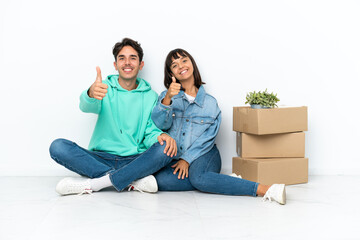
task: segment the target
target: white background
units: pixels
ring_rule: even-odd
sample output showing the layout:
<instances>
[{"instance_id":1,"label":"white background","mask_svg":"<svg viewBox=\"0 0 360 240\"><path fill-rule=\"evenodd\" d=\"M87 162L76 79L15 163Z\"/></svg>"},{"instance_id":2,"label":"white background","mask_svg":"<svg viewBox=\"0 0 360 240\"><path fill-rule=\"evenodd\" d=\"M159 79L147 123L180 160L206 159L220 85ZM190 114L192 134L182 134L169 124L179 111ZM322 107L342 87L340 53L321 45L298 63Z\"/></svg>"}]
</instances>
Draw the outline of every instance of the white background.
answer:
<instances>
[{"instance_id":1,"label":"white background","mask_svg":"<svg viewBox=\"0 0 360 240\"><path fill-rule=\"evenodd\" d=\"M82 113L78 107L80 93L91 85L96 75L95 66L100 66L104 77L114 74L112 48L115 43L125 37L131 37L141 43L145 53L145 66L140 75L152 84L153 89L159 93L163 90L163 65L167 52L180 46L190 52L196 60L204 81L207 92L216 97L222 112L223 120L217 141L223 160L223 172L231 172L231 158L236 155L235 134L232 130L232 106L244 105L246 92L268 89L278 94L281 105L308 106L309 130L306 134L306 155L309 159L309 174L358 174L360 170L360 160L359 93L358 84L360 76L360 3L356 1L190 1L150 1L146 0L128 1L119 0L113 1L0 1L0 47L1 109L0 126L0 176L22 175L27 176L41 176L70 175L69 171L51 161L48 151L51 141L60 137L72 140L84 147L88 145L96 119L95 115Z\"/></svg>"}]
</instances>

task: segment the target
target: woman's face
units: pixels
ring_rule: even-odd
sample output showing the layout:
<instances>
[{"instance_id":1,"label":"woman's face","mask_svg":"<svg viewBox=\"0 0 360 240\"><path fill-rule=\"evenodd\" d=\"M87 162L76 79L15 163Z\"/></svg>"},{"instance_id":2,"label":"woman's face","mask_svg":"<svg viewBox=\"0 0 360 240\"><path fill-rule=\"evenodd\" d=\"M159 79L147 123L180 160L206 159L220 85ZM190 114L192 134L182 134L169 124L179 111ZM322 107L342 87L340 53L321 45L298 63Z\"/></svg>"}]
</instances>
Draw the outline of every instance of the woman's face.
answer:
<instances>
[{"instance_id":1,"label":"woman's face","mask_svg":"<svg viewBox=\"0 0 360 240\"><path fill-rule=\"evenodd\" d=\"M172 63L170 67L171 70L176 79L180 80L178 81L187 80L193 78L193 65L189 57L185 56L185 57L178 55L180 57L177 59L173 59Z\"/></svg>"}]
</instances>

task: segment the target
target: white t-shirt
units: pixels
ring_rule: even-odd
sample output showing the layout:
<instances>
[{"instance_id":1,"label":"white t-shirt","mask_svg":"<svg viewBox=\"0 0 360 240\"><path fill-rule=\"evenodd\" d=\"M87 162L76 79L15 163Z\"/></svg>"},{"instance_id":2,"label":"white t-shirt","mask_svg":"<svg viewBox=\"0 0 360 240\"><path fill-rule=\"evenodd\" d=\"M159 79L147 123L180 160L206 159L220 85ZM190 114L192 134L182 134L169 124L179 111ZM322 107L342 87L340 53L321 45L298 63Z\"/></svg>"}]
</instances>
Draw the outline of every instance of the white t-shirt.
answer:
<instances>
[{"instance_id":1,"label":"white t-shirt","mask_svg":"<svg viewBox=\"0 0 360 240\"><path fill-rule=\"evenodd\" d=\"M193 103L195 99L195 97L189 95L185 93L184 93L186 97L190 103Z\"/></svg>"}]
</instances>

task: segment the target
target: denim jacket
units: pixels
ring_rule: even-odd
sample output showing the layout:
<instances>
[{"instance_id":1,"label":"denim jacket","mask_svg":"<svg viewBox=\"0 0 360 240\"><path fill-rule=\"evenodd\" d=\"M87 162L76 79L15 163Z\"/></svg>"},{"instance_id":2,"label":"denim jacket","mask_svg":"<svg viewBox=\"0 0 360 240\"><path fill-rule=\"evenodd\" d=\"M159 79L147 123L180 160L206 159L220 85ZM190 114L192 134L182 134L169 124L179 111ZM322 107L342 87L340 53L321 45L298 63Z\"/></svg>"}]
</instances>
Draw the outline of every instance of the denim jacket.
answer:
<instances>
[{"instance_id":1,"label":"denim jacket","mask_svg":"<svg viewBox=\"0 0 360 240\"><path fill-rule=\"evenodd\" d=\"M215 139L220 127L221 119L221 112L218 106L216 99L210 95L206 93L204 87L200 86L194 102L190 103L186 97L184 91L180 91L178 95L174 96L170 105L168 106L161 103L166 94L167 90L161 93L158 99L158 101L152 112L152 119L158 128L168 133L176 141L178 150L177 155L174 159L184 159L190 164L199 157L210 151L214 145Z\"/></svg>"}]
</instances>

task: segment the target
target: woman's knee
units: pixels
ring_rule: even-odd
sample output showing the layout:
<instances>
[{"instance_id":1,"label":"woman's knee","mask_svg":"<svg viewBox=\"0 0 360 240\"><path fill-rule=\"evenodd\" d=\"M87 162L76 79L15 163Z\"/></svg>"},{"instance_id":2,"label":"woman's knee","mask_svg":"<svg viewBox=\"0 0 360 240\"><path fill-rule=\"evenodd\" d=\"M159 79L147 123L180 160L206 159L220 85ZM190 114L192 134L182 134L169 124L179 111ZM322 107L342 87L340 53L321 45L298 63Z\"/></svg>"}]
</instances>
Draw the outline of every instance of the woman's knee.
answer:
<instances>
[{"instance_id":1,"label":"woman's knee","mask_svg":"<svg viewBox=\"0 0 360 240\"><path fill-rule=\"evenodd\" d=\"M198 190L203 191L204 187L206 184L203 173L198 173L200 172L192 173L190 170L189 173L189 180L192 186L193 186Z\"/></svg>"}]
</instances>

